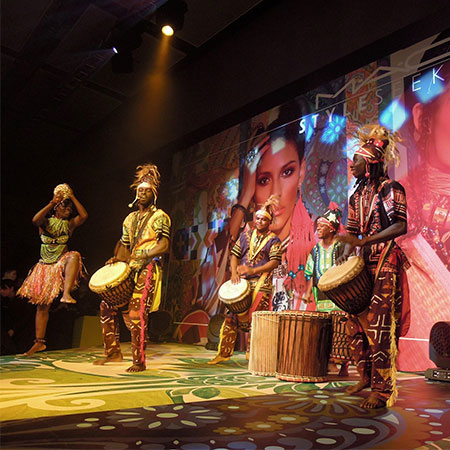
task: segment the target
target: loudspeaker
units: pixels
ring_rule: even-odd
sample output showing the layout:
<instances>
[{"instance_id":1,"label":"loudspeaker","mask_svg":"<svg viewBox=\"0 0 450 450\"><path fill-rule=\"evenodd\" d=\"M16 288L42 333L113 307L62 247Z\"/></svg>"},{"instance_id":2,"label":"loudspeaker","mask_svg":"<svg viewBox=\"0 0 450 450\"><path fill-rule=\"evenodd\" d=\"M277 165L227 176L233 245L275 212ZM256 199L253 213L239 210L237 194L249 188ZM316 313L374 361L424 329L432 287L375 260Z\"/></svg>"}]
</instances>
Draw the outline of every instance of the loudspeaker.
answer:
<instances>
[{"instance_id":1,"label":"loudspeaker","mask_svg":"<svg viewBox=\"0 0 450 450\"><path fill-rule=\"evenodd\" d=\"M223 323L225 319L225 314L217 314L212 316L209 322L207 332L208 343L204 347L209 350L217 350L220 337L220 331Z\"/></svg>"},{"instance_id":2,"label":"loudspeaker","mask_svg":"<svg viewBox=\"0 0 450 450\"><path fill-rule=\"evenodd\" d=\"M429 357L436 365L438 369L427 369L425 373L426 377L433 380L450 381L450 322L437 322L432 328L430 332L429 347Z\"/></svg>"}]
</instances>

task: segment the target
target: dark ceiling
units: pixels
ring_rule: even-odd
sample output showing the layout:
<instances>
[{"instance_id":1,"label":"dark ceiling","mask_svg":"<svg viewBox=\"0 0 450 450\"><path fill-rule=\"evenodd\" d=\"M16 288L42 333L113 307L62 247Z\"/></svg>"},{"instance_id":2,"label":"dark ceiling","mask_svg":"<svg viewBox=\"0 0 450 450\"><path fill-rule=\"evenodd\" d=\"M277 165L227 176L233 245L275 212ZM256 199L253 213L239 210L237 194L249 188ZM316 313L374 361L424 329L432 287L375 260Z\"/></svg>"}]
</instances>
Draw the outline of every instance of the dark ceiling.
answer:
<instances>
[{"instance_id":1,"label":"dark ceiling","mask_svg":"<svg viewBox=\"0 0 450 450\"><path fill-rule=\"evenodd\" d=\"M163 4L165 0L100 0L32 0L11 0L2 2L2 101L4 118L14 121L33 121L37 139L53 134L65 134L74 137L90 130L143 90L150 75L157 69L155 62L161 38L153 19L155 10ZM261 0L222 1L218 8L217 2L209 0L189 0L184 26L171 41L164 65L164 70L176 70L177 64L197 53L212 38L258 4ZM113 73L110 61L113 54L111 43L137 24L144 24L142 43L133 53L134 66L132 73Z\"/></svg>"},{"instance_id":2,"label":"dark ceiling","mask_svg":"<svg viewBox=\"0 0 450 450\"><path fill-rule=\"evenodd\" d=\"M152 13L165 2L153 0L4 0L1 5L2 155L2 266L16 266L23 272L37 260L39 241L31 222L32 216L49 201L53 187L60 182L69 182L88 210L90 218L74 237L73 247L82 251L89 269L97 268L111 253L132 195L128 188L136 165L147 160L155 161L163 172L161 202L163 207L170 210L170 175L171 153L339 76L450 27L450 6L448 0L378 0L374 2L347 0L308 3L296 0L186 0L188 8L183 29L172 38L162 61L160 57L163 46ZM144 24L142 43L133 53L134 69L131 73L113 73L111 65L112 43L138 24Z\"/></svg>"}]
</instances>

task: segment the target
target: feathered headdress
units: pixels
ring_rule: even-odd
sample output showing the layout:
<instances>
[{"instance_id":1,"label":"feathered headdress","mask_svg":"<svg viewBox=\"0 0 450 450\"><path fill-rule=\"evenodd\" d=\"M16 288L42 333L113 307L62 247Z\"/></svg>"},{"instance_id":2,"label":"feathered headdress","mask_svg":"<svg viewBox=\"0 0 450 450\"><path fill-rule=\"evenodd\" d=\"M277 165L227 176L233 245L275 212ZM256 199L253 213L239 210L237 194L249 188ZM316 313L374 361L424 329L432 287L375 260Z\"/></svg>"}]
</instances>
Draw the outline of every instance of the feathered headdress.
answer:
<instances>
[{"instance_id":1,"label":"feathered headdress","mask_svg":"<svg viewBox=\"0 0 450 450\"><path fill-rule=\"evenodd\" d=\"M153 196L153 200L156 205L158 191L160 184L160 174L156 165L150 164L146 164L137 166L135 176L135 180L130 186L131 188L136 189L136 197L134 201L128 205L131 209L138 199L137 194L137 189L141 186L143 186L151 189Z\"/></svg>"},{"instance_id":2,"label":"feathered headdress","mask_svg":"<svg viewBox=\"0 0 450 450\"><path fill-rule=\"evenodd\" d=\"M274 215L274 210L279 206L280 202L280 197L276 195L272 194L262 206L259 210L256 211L255 215L259 215L257 214L263 215L268 218L272 223Z\"/></svg>"},{"instance_id":3,"label":"feathered headdress","mask_svg":"<svg viewBox=\"0 0 450 450\"><path fill-rule=\"evenodd\" d=\"M397 143L402 141L398 133L393 132L385 127L378 124L368 124L361 127L357 133L358 143L358 147L354 153L363 157L366 161L366 165L370 164L383 163L384 170L386 171L390 164L394 164L398 166L400 162L399 152L396 146ZM367 169L366 177L368 177L368 171Z\"/></svg>"}]
</instances>

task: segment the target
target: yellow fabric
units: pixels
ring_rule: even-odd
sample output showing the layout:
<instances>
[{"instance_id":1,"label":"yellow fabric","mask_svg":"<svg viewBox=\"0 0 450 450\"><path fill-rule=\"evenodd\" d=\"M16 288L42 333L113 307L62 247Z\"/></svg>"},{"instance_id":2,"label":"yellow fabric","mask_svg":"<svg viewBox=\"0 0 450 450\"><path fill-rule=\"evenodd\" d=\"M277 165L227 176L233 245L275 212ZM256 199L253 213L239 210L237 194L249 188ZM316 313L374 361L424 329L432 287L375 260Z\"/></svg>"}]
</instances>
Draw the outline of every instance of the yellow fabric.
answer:
<instances>
[{"instance_id":1,"label":"yellow fabric","mask_svg":"<svg viewBox=\"0 0 450 450\"><path fill-rule=\"evenodd\" d=\"M162 271L159 265L158 264L154 264L155 281L155 286L154 297L151 311L149 312L153 312L158 310L161 302L162 282Z\"/></svg>"},{"instance_id":2,"label":"yellow fabric","mask_svg":"<svg viewBox=\"0 0 450 450\"><path fill-rule=\"evenodd\" d=\"M161 235L166 236L168 232L170 235L170 228L171 222L169 217L163 210L158 209L147 212L147 214L152 214L140 236L139 240L131 250L150 250L156 246ZM133 225L139 212L135 211L127 216L124 221L121 242L129 248L130 244L137 236L141 227L139 225L135 226L133 231ZM130 262L130 267L137 269L141 268L143 261L140 261L132 259ZM140 221L141 224L145 219L146 215L144 215ZM129 235L134 231L135 236ZM166 232L163 231L167 228Z\"/></svg>"},{"instance_id":3,"label":"yellow fabric","mask_svg":"<svg viewBox=\"0 0 450 450\"><path fill-rule=\"evenodd\" d=\"M387 407L392 407L395 403L398 396L397 379L397 371L396 362L398 354L398 349L397 345L396 332L397 324L395 316L395 303L396 281L396 276L394 273L393 284L391 314L390 341L390 350L391 370L392 388L392 392L386 404Z\"/></svg>"},{"instance_id":4,"label":"yellow fabric","mask_svg":"<svg viewBox=\"0 0 450 450\"><path fill-rule=\"evenodd\" d=\"M253 292L252 299L252 306L254 302L258 293L268 275L268 272L263 272L260 276L256 285Z\"/></svg>"},{"instance_id":5,"label":"yellow fabric","mask_svg":"<svg viewBox=\"0 0 450 450\"><path fill-rule=\"evenodd\" d=\"M274 233L270 232L260 243L256 249L255 245L258 233L256 229L254 229L252 234L250 242L249 251L249 255L248 260L249 262L253 260L264 247L270 239L274 237L275 235Z\"/></svg>"}]
</instances>

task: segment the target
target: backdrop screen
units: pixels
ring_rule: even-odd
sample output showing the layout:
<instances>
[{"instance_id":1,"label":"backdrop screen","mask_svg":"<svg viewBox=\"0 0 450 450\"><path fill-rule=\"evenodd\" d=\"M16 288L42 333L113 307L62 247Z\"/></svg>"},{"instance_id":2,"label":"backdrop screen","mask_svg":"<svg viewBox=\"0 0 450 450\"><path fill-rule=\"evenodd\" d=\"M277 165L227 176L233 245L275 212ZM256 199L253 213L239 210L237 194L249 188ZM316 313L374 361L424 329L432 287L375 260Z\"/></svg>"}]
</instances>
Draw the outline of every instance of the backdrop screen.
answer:
<instances>
[{"instance_id":1,"label":"backdrop screen","mask_svg":"<svg viewBox=\"0 0 450 450\"><path fill-rule=\"evenodd\" d=\"M432 325L439 320L449 320L450 280L449 266L450 200L450 38L442 34L395 53L330 82L203 141L175 155L173 163L172 204L173 236L164 307L172 312L177 321L196 323L223 311L217 295L219 286L229 278L230 230L245 226L245 222L236 223L234 205L238 203L249 209L248 221L252 220L251 213L272 194L280 195L280 208L272 229L283 241L284 261L274 275L274 305L303 310L306 306L300 300L305 284L303 271L307 255L317 240L314 230L314 221L333 201L343 210L343 223L347 223L348 199L355 181L348 168L355 149L354 134L361 125L378 122L399 133L403 139L399 145L401 164L390 172L391 177L401 182L406 190L408 206L408 234L397 241L412 264L408 274L411 304L412 322L409 332L400 342L400 368L404 370L424 370L432 365L428 358L428 337ZM199 327L198 338L206 337L205 327ZM263 145L270 138L270 149Z\"/></svg>"}]
</instances>

